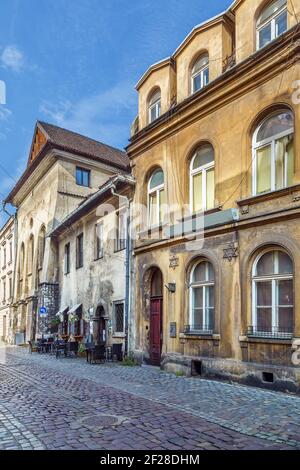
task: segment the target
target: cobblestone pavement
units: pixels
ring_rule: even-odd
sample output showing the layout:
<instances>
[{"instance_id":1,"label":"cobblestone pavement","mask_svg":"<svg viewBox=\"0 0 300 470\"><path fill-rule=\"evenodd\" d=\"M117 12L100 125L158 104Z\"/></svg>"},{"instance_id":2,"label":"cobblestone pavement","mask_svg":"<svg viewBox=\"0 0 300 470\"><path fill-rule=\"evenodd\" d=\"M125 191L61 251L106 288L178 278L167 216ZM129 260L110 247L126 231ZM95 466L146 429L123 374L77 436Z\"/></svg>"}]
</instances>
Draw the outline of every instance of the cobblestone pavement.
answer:
<instances>
[{"instance_id":1,"label":"cobblestone pavement","mask_svg":"<svg viewBox=\"0 0 300 470\"><path fill-rule=\"evenodd\" d=\"M0 449L92 449L103 450L152 449L156 450L257 449L300 449L300 398L259 389L193 378L178 377L148 366L131 368L113 364L88 365L84 359L62 358L57 360L49 355L30 354L22 348L7 348L5 354L0 353Z\"/></svg>"}]
</instances>

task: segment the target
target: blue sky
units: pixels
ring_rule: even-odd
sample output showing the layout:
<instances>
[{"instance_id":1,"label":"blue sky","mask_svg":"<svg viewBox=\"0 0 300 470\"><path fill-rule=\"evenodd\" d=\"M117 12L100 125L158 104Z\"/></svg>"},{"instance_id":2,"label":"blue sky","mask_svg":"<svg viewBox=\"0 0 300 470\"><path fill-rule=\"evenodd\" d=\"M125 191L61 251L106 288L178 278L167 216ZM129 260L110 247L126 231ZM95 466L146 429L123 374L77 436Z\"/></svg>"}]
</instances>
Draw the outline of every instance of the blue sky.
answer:
<instances>
[{"instance_id":1,"label":"blue sky","mask_svg":"<svg viewBox=\"0 0 300 470\"><path fill-rule=\"evenodd\" d=\"M231 4L230 0L156 0L1 0L0 59L0 80L5 81L7 92L6 106L0 104L0 200L4 197L25 168L36 119L44 120L71 129L112 145L122 148L127 144L131 123L137 113L137 96L134 85L150 65L172 54L193 27L226 9Z\"/></svg>"}]
</instances>

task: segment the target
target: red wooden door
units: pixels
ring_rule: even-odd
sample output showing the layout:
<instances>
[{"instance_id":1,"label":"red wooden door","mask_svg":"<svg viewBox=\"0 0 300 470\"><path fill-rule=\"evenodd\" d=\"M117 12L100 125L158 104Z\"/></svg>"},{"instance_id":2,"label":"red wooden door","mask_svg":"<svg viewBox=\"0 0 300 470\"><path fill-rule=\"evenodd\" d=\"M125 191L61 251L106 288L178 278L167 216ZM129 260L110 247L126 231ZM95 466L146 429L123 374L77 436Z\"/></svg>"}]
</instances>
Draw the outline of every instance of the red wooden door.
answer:
<instances>
[{"instance_id":1,"label":"red wooden door","mask_svg":"<svg viewBox=\"0 0 300 470\"><path fill-rule=\"evenodd\" d=\"M150 320L150 358L151 364L156 365L160 365L161 356L162 338L162 330L161 326L162 320L162 299L160 298L158 299L151 299Z\"/></svg>"}]
</instances>

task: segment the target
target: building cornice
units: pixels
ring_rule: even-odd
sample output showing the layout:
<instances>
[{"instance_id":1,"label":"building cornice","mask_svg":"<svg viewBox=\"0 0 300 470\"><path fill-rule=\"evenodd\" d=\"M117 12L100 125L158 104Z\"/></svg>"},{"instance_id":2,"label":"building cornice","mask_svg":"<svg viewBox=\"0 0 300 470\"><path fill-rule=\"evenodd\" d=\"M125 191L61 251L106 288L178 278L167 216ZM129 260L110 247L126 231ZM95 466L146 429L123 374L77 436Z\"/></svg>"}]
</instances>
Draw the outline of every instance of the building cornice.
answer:
<instances>
[{"instance_id":1,"label":"building cornice","mask_svg":"<svg viewBox=\"0 0 300 470\"><path fill-rule=\"evenodd\" d=\"M143 129L130 139L130 143L126 148L129 158L135 158L183 128L208 115L271 79L279 73L291 66L300 59L300 32L296 26L264 48L254 53L242 62L228 70L200 91L189 97L171 109L154 122Z\"/></svg>"}]
</instances>

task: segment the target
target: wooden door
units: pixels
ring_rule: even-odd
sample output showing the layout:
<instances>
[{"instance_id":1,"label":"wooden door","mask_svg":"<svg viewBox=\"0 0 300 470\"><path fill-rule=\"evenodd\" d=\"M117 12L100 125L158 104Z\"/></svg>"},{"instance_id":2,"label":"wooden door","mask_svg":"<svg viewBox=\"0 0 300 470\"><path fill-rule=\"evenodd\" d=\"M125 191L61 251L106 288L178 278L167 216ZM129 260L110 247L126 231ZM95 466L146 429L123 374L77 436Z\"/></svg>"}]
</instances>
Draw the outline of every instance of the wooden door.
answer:
<instances>
[{"instance_id":1,"label":"wooden door","mask_svg":"<svg viewBox=\"0 0 300 470\"><path fill-rule=\"evenodd\" d=\"M150 316L150 360L152 365L160 365L161 358L162 340L162 298L157 298L155 299L151 299Z\"/></svg>"}]
</instances>

